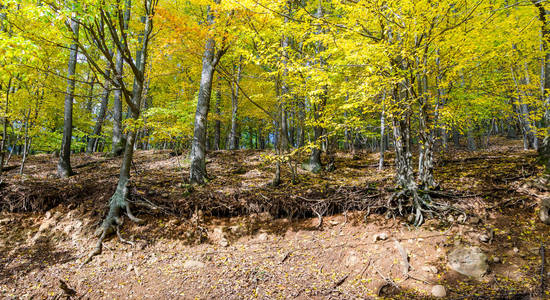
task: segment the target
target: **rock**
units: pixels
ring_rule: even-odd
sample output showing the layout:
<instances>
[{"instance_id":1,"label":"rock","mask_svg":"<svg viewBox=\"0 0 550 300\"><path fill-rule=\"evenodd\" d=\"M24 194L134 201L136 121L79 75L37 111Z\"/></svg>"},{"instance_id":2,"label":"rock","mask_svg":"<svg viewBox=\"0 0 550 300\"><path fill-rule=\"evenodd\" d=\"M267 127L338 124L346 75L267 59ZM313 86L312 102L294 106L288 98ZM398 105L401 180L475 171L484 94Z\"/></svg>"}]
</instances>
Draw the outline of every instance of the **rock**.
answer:
<instances>
[{"instance_id":1,"label":"rock","mask_svg":"<svg viewBox=\"0 0 550 300\"><path fill-rule=\"evenodd\" d=\"M347 257L346 257L345 261L345 265L349 267L354 266L358 264L360 260L356 252L352 251L352 253L351 251Z\"/></svg>"},{"instance_id":2,"label":"rock","mask_svg":"<svg viewBox=\"0 0 550 300\"><path fill-rule=\"evenodd\" d=\"M265 222L272 221L274 219L272 215L268 212L263 212L259 214L258 213L259 219L260 221Z\"/></svg>"},{"instance_id":3,"label":"rock","mask_svg":"<svg viewBox=\"0 0 550 300\"><path fill-rule=\"evenodd\" d=\"M229 241L228 243L227 239L223 238L224 239L221 239L219 243L220 245L220 246L224 247L228 247L229 245Z\"/></svg>"},{"instance_id":4,"label":"rock","mask_svg":"<svg viewBox=\"0 0 550 300\"><path fill-rule=\"evenodd\" d=\"M143 250L147 247L147 243L145 241L141 241L136 243L137 249L142 250Z\"/></svg>"},{"instance_id":5,"label":"rock","mask_svg":"<svg viewBox=\"0 0 550 300\"><path fill-rule=\"evenodd\" d=\"M189 260L188 259L183 265L184 268L189 269L193 269L204 268L205 266L205 264L199 261Z\"/></svg>"},{"instance_id":6,"label":"rock","mask_svg":"<svg viewBox=\"0 0 550 300\"><path fill-rule=\"evenodd\" d=\"M437 285L433 286L431 291L432 295L433 296L437 298L441 298L446 297L447 294L446 291L445 287L441 285Z\"/></svg>"},{"instance_id":7,"label":"rock","mask_svg":"<svg viewBox=\"0 0 550 300\"><path fill-rule=\"evenodd\" d=\"M157 262L158 260L157 256L153 253L149 259L148 259L147 263L149 264L153 264Z\"/></svg>"},{"instance_id":8,"label":"rock","mask_svg":"<svg viewBox=\"0 0 550 300\"><path fill-rule=\"evenodd\" d=\"M479 224L481 220L479 217L475 216L473 217L471 217L469 221L471 225L472 224Z\"/></svg>"},{"instance_id":9,"label":"rock","mask_svg":"<svg viewBox=\"0 0 550 300\"><path fill-rule=\"evenodd\" d=\"M127 272L131 272L133 269L133 265L129 264L131 265L128 265L127 270Z\"/></svg>"},{"instance_id":10,"label":"rock","mask_svg":"<svg viewBox=\"0 0 550 300\"><path fill-rule=\"evenodd\" d=\"M456 271L461 274L472 277L479 278L483 276L488 270L487 257L478 247L456 247L448 256L448 265L451 269Z\"/></svg>"},{"instance_id":11,"label":"rock","mask_svg":"<svg viewBox=\"0 0 550 300\"><path fill-rule=\"evenodd\" d=\"M335 226L339 224L339 222L337 221L332 220L328 222L331 224L329 225Z\"/></svg>"},{"instance_id":12,"label":"rock","mask_svg":"<svg viewBox=\"0 0 550 300\"><path fill-rule=\"evenodd\" d=\"M266 233L262 233L258 236L258 240L261 241L267 241L268 237L268 234Z\"/></svg>"},{"instance_id":13,"label":"rock","mask_svg":"<svg viewBox=\"0 0 550 300\"><path fill-rule=\"evenodd\" d=\"M438 271L437 267L428 265L429 266L424 266L423 265L422 270L429 273L437 274L438 272Z\"/></svg>"},{"instance_id":14,"label":"rock","mask_svg":"<svg viewBox=\"0 0 550 300\"><path fill-rule=\"evenodd\" d=\"M454 216L450 215L447 217L447 221L451 223L455 222Z\"/></svg>"},{"instance_id":15,"label":"rock","mask_svg":"<svg viewBox=\"0 0 550 300\"><path fill-rule=\"evenodd\" d=\"M39 232L42 232L53 227L55 220L50 218L51 219L47 219L42 222L39 228Z\"/></svg>"},{"instance_id":16,"label":"rock","mask_svg":"<svg viewBox=\"0 0 550 300\"><path fill-rule=\"evenodd\" d=\"M513 250L513 252L517 254L518 252L519 254L519 249L516 247L514 247Z\"/></svg>"},{"instance_id":17,"label":"rock","mask_svg":"<svg viewBox=\"0 0 550 300\"><path fill-rule=\"evenodd\" d=\"M541 205L539 213L540 220L545 224L550 225L550 198L545 198L541 200Z\"/></svg>"},{"instance_id":18,"label":"rock","mask_svg":"<svg viewBox=\"0 0 550 300\"><path fill-rule=\"evenodd\" d=\"M490 241L490 237L486 234L482 234L479 236L479 240L484 243L486 243Z\"/></svg>"},{"instance_id":19,"label":"rock","mask_svg":"<svg viewBox=\"0 0 550 300\"><path fill-rule=\"evenodd\" d=\"M380 233L373 236L373 241L375 242L379 240L382 240L383 241L388 239L388 235L385 233Z\"/></svg>"},{"instance_id":20,"label":"rock","mask_svg":"<svg viewBox=\"0 0 550 300\"><path fill-rule=\"evenodd\" d=\"M461 216L458 216L457 221L459 223L464 223L466 219L467 218L463 215L459 215Z\"/></svg>"},{"instance_id":21,"label":"rock","mask_svg":"<svg viewBox=\"0 0 550 300\"><path fill-rule=\"evenodd\" d=\"M493 263L500 263L500 258L495 256L494 258L493 256Z\"/></svg>"},{"instance_id":22,"label":"rock","mask_svg":"<svg viewBox=\"0 0 550 300\"><path fill-rule=\"evenodd\" d=\"M239 225L233 225L235 226L230 226L229 229L232 235L240 236L244 234L246 230L245 229L243 226Z\"/></svg>"}]
</instances>

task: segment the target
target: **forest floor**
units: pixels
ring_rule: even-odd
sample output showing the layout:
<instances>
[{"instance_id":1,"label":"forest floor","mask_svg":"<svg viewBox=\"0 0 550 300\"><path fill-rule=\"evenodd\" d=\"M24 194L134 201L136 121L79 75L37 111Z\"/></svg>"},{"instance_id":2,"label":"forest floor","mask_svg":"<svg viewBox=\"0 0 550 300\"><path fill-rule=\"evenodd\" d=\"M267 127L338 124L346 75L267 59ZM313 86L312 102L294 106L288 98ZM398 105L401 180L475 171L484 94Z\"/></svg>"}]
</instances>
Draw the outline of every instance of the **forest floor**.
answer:
<instances>
[{"instance_id":1,"label":"forest floor","mask_svg":"<svg viewBox=\"0 0 550 300\"><path fill-rule=\"evenodd\" d=\"M377 171L378 153L334 154L335 170L314 175L300 170L298 184L292 184L285 164L282 186L275 188L268 185L273 175L273 166L264 160L265 152L249 150L209 152L207 166L213 179L204 187L191 187L182 180L189 171L185 155L175 156L168 151L137 151L134 161L131 200L135 203L154 202L160 209L136 208L136 214L147 221L143 226L125 222L121 235L136 242L134 246L124 244L115 238L105 241L103 253L84 266L80 265L96 243L95 230L107 212L108 200L115 188L120 160L96 155L74 155L72 163L77 174L69 179L55 179L56 158L46 155L30 156L23 176L17 175L18 157L13 158L0 190L0 298L62 298L61 280L80 298L132 299L238 299L249 298L272 299L343 299L381 297L410 299L429 297L433 284L446 286L449 298L466 299L484 295L489 299L517 294L536 294L541 286L541 243L550 248L549 227L538 220L539 199L548 196L539 181L542 171L534 151L523 151L519 142L496 139L491 147L480 151L450 150L437 156L436 178L441 184L441 191L433 197L465 210L466 214L448 214L442 219L429 220L419 228L412 227L405 217L386 216L382 206L392 191L394 171L390 154L387 170ZM489 257L491 271L478 281L449 270L445 261L448 251L458 245L478 245ZM409 257L410 271L404 275L399 247L405 249ZM490 237L489 241L480 242L482 234ZM318 214L323 216L320 228Z\"/></svg>"}]
</instances>

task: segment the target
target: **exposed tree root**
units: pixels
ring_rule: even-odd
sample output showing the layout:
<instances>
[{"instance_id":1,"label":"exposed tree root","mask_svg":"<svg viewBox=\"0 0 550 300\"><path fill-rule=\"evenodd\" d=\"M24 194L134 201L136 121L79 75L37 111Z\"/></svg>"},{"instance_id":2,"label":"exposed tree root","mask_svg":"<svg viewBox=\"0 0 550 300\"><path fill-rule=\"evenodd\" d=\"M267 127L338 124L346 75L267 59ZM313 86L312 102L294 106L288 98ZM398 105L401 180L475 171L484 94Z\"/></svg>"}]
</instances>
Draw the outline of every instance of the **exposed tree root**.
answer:
<instances>
[{"instance_id":1,"label":"exposed tree root","mask_svg":"<svg viewBox=\"0 0 550 300\"><path fill-rule=\"evenodd\" d=\"M465 215L465 212L453 206L440 202L434 201L430 195L430 191L422 191L416 188L403 188L398 190L388 199L387 206L390 211L398 211L399 215L403 215L404 207L405 202L410 208L412 214L414 214L414 226L421 226L425 220L425 216L436 217L443 217L448 212L453 210L461 213ZM397 207L393 206L392 203L397 203Z\"/></svg>"},{"instance_id":2,"label":"exposed tree root","mask_svg":"<svg viewBox=\"0 0 550 300\"><path fill-rule=\"evenodd\" d=\"M129 179L125 178L121 178L115 192L110 200L110 209L100 228L95 232L100 236L95 248L90 254L86 260L82 263L81 267L92 261L93 257L102 253L102 245L105 238L115 232L121 242L134 246L134 243L123 238L120 233L120 227L123 223L123 217L122 212L125 211L128 218L135 223L143 223L144 221L134 216L127 200Z\"/></svg>"}]
</instances>

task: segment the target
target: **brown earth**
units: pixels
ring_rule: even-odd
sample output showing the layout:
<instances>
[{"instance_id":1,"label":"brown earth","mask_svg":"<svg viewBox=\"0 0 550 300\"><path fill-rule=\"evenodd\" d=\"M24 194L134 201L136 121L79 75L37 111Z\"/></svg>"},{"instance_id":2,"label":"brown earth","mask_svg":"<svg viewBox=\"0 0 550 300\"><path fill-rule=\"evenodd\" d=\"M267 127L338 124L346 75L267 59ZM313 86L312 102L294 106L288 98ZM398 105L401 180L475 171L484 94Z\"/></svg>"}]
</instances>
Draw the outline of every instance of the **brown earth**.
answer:
<instances>
[{"instance_id":1,"label":"brown earth","mask_svg":"<svg viewBox=\"0 0 550 300\"><path fill-rule=\"evenodd\" d=\"M135 246L125 245L115 238L106 241L103 253L81 268L80 264L97 241L93 233L106 213L109 198L114 189L118 173L119 160L98 156L74 155L73 162L77 175L65 180L54 178L56 158L45 155L31 156L23 176L18 176L15 169L8 172L1 187L0 242L0 298L63 298L60 279L82 299L136 299L208 299L212 298L233 299L251 298L344 299L382 297L407 299L428 297L434 284L444 285L450 298L469 299L484 294L489 300L503 295L536 294L541 287L541 244L548 245L549 226L540 223L537 216L538 198L548 196L539 180L541 169L536 163L536 152L521 150L519 143L497 140L490 149L474 152L455 150L438 157L436 175L443 189L433 197L467 211L466 218L460 213L446 215L443 220L430 220L417 230L406 222L406 218L386 216L383 204L392 191L393 168L380 172L376 170L377 154L361 153L354 155L339 153L334 156L336 171L312 175L300 170L299 184L291 184L285 167L283 186L276 188L267 185L273 174L273 167L263 159L264 151L210 152L207 166L213 178L205 187L190 187L184 180L188 166L185 156L172 156L168 151L139 151L134 161L132 202L136 203L148 201L162 207L154 212L142 206L136 209L139 216L147 220L145 225L125 224L122 235L137 242ZM470 279L451 270L446 266L446 253L458 245L478 245L490 258L490 272L480 280ZM403 247L409 256L410 271L404 275L399 247ZM480 242L479 235L493 236L489 242ZM387 234L387 239L376 240L375 235ZM319 229L317 214L324 215Z\"/></svg>"}]
</instances>

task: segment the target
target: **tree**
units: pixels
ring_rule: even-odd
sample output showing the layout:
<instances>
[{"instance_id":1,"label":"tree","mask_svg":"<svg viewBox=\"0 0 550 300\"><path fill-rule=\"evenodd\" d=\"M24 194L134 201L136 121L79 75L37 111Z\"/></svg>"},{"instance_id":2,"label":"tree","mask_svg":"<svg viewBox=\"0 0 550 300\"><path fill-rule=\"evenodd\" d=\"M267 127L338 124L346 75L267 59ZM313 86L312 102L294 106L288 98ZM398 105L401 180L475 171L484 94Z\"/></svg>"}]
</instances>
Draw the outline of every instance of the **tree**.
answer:
<instances>
[{"instance_id":1,"label":"tree","mask_svg":"<svg viewBox=\"0 0 550 300\"><path fill-rule=\"evenodd\" d=\"M213 77L216 67L220 60L229 47L223 43L226 41L222 39L220 47L216 49L216 41L213 29L206 42L202 62L202 69L195 116L194 132L192 141L190 157L191 161L190 172L190 183L203 184L207 181L206 160L206 133L207 119L210 106L210 101L212 90L212 85ZM211 6L207 6L207 21L210 26L214 26L214 15ZM219 0L214 3L219 5Z\"/></svg>"},{"instance_id":2,"label":"tree","mask_svg":"<svg viewBox=\"0 0 550 300\"><path fill-rule=\"evenodd\" d=\"M71 146L73 123L73 107L75 84L75 80L78 50L79 21L78 21L75 13L70 19L70 28L76 41L70 47L68 66L67 73L67 88L65 98L65 102L63 136L61 146L59 162L58 161L57 170L58 176L63 178L71 176L73 173L70 162ZM75 2L73 8L79 3Z\"/></svg>"}]
</instances>

